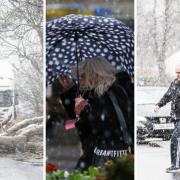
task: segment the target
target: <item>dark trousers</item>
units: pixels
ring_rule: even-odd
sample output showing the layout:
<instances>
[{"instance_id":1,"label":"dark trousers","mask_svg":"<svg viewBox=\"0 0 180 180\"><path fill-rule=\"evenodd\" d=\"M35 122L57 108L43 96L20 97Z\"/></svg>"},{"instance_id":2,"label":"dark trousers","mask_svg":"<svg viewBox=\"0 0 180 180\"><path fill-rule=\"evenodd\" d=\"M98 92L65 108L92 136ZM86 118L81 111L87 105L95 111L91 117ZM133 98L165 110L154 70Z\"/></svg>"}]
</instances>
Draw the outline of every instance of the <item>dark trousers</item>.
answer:
<instances>
[{"instance_id":1,"label":"dark trousers","mask_svg":"<svg viewBox=\"0 0 180 180\"><path fill-rule=\"evenodd\" d=\"M170 145L171 161L171 165L174 167L180 168L180 119L178 119L175 124L175 128L172 135Z\"/></svg>"}]
</instances>

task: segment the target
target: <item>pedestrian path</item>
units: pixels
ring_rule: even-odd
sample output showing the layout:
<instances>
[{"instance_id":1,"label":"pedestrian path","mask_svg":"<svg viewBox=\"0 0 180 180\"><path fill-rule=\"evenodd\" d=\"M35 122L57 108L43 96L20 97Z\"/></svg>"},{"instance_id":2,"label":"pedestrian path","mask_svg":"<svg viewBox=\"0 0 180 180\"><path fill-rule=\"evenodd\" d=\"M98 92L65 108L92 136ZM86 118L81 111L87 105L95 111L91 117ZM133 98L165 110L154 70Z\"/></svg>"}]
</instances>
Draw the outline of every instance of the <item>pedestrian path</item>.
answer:
<instances>
[{"instance_id":1,"label":"pedestrian path","mask_svg":"<svg viewBox=\"0 0 180 180\"><path fill-rule=\"evenodd\" d=\"M166 167L167 169L170 165L170 141L160 141L159 143L160 147L153 147L146 145L138 145L136 149L136 163L137 167L136 172L136 179L139 180L161 180L159 179L166 180L180 180L180 173L166 173Z\"/></svg>"},{"instance_id":2,"label":"pedestrian path","mask_svg":"<svg viewBox=\"0 0 180 180\"><path fill-rule=\"evenodd\" d=\"M43 166L36 166L30 163L25 162L17 161L7 158L0 158L0 180L38 180L43 179Z\"/></svg>"}]
</instances>

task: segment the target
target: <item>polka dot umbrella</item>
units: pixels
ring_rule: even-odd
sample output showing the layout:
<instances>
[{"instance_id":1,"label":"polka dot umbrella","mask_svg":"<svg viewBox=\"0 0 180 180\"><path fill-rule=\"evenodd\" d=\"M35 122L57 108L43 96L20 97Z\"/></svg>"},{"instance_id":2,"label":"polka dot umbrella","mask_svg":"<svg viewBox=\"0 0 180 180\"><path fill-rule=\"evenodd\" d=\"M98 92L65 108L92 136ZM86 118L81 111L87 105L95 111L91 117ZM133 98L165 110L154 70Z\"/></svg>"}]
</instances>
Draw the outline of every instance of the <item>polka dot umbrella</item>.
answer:
<instances>
[{"instance_id":1,"label":"polka dot umbrella","mask_svg":"<svg viewBox=\"0 0 180 180\"><path fill-rule=\"evenodd\" d=\"M121 22L113 18L107 18L95 16L75 15L69 15L64 17L47 22L46 31L46 76L47 84L51 84L59 75L66 74L71 74L70 66L74 65L78 65L79 62L99 56L105 57L117 70L123 70L127 72L132 77L134 73L134 36L132 31L125 25Z\"/></svg>"}]
</instances>

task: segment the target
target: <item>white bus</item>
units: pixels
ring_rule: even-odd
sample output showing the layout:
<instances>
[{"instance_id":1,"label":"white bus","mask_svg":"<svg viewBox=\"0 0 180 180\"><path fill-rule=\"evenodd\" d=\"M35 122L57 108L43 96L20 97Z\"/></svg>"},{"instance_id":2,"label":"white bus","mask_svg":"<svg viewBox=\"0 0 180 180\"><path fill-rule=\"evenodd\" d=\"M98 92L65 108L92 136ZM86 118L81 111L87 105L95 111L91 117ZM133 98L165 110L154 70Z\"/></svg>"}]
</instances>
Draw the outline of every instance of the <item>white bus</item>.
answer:
<instances>
[{"instance_id":1,"label":"white bus","mask_svg":"<svg viewBox=\"0 0 180 180\"><path fill-rule=\"evenodd\" d=\"M0 61L0 123L16 119L16 110L17 100L17 96L15 92L15 88L14 75L13 70L10 64L6 62L2 61Z\"/></svg>"}]
</instances>

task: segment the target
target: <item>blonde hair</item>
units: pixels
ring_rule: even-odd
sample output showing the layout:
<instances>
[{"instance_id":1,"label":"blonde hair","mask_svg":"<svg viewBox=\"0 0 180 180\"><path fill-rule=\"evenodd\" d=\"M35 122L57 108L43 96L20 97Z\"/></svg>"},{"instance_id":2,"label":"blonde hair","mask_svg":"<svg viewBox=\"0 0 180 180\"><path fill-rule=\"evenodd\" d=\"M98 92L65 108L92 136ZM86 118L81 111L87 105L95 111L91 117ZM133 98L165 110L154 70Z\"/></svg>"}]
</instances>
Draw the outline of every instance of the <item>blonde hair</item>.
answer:
<instances>
[{"instance_id":1,"label":"blonde hair","mask_svg":"<svg viewBox=\"0 0 180 180\"><path fill-rule=\"evenodd\" d=\"M80 90L85 91L94 89L98 96L102 95L106 91L107 91L110 86L112 85L116 78L115 76L116 70L104 57L95 57L97 58L88 59L84 61L82 61L79 65L79 73L80 83L82 78L84 82L84 85L80 85ZM72 69L73 74L76 75L76 69L74 66Z\"/></svg>"}]
</instances>

